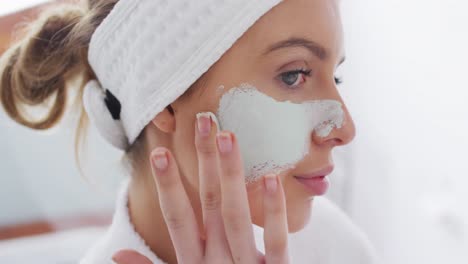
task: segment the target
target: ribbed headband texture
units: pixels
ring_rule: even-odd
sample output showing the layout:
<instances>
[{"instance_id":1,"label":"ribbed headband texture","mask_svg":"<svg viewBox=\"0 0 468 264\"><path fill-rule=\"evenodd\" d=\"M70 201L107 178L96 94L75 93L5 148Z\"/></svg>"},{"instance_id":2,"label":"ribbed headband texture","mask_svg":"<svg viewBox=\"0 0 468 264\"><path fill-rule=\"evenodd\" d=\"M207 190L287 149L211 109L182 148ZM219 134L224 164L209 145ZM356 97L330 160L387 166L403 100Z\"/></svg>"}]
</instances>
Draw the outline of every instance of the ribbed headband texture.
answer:
<instances>
[{"instance_id":1,"label":"ribbed headband texture","mask_svg":"<svg viewBox=\"0 0 468 264\"><path fill-rule=\"evenodd\" d=\"M143 129L156 115L180 96L200 77L263 15L278 4L282 0L120 0L92 36L88 58L98 80L91 80L85 87L83 99L85 109L92 123L106 140L119 149L126 150L132 144Z\"/></svg>"}]
</instances>

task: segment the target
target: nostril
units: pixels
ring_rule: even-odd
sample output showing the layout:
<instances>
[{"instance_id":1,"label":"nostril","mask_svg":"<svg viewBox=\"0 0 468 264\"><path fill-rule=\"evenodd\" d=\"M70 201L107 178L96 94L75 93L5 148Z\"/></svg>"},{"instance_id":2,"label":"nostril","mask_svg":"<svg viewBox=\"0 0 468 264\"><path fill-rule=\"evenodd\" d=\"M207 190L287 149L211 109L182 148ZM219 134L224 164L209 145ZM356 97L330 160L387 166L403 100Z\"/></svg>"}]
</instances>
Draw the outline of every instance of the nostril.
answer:
<instances>
[{"instance_id":1,"label":"nostril","mask_svg":"<svg viewBox=\"0 0 468 264\"><path fill-rule=\"evenodd\" d=\"M329 140L328 139L328 143L333 146L340 146L344 145L344 141L338 138L333 138Z\"/></svg>"},{"instance_id":2,"label":"nostril","mask_svg":"<svg viewBox=\"0 0 468 264\"><path fill-rule=\"evenodd\" d=\"M335 139L336 143L337 146L341 146L346 144L344 140L339 139Z\"/></svg>"},{"instance_id":3,"label":"nostril","mask_svg":"<svg viewBox=\"0 0 468 264\"><path fill-rule=\"evenodd\" d=\"M318 135L315 133L313 133L312 136L312 140L315 144L323 146L325 145L330 146L332 147L337 146L345 145L345 141L337 136L332 134L326 137L322 137Z\"/></svg>"}]
</instances>

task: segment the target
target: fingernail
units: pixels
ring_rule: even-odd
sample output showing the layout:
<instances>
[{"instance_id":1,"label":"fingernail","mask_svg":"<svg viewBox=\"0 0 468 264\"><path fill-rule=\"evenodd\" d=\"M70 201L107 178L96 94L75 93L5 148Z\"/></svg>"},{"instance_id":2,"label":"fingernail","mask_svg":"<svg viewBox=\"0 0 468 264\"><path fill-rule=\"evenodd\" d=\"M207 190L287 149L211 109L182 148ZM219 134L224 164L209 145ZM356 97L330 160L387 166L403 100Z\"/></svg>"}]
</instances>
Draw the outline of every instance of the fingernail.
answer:
<instances>
[{"instance_id":1,"label":"fingernail","mask_svg":"<svg viewBox=\"0 0 468 264\"><path fill-rule=\"evenodd\" d=\"M211 131L211 117L210 113L199 113L197 114L198 130L201 136L205 137L209 135Z\"/></svg>"},{"instance_id":2,"label":"fingernail","mask_svg":"<svg viewBox=\"0 0 468 264\"><path fill-rule=\"evenodd\" d=\"M125 263L129 263L126 257L126 255L121 252L118 252L112 256L112 260L116 263L121 264Z\"/></svg>"},{"instance_id":3,"label":"fingernail","mask_svg":"<svg viewBox=\"0 0 468 264\"><path fill-rule=\"evenodd\" d=\"M153 151L152 160L155 167L156 168L159 170L165 170L168 166L168 161L166 153L167 152L163 149L159 148Z\"/></svg>"},{"instance_id":4,"label":"fingernail","mask_svg":"<svg viewBox=\"0 0 468 264\"><path fill-rule=\"evenodd\" d=\"M268 175L263 178L265 178L264 181L265 187L267 190L268 191L272 193L276 192L278 183L277 182L277 177L274 175Z\"/></svg>"},{"instance_id":5,"label":"fingernail","mask_svg":"<svg viewBox=\"0 0 468 264\"><path fill-rule=\"evenodd\" d=\"M218 148L221 153L230 153L232 150L232 138L230 133L222 132L217 134L217 142Z\"/></svg>"},{"instance_id":6,"label":"fingernail","mask_svg":"<svg viewBox=\"0 0 468 264\"><path fill-rule=\"evenodd\" d=\"M118 264L122 264L124 263L120 257L116 255L115 254L112 258L113 261Z\"/></svg>"}]
</instances>

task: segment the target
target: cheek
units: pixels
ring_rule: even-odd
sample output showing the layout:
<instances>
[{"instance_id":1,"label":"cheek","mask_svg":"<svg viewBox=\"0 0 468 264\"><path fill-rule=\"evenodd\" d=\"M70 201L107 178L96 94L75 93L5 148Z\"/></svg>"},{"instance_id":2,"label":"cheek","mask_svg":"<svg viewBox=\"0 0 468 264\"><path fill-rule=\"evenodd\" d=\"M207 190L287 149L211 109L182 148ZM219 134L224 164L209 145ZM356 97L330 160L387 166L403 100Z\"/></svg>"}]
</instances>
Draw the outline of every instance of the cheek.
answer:
<instances>
[{"instance_id":1,"label":"cheek","mask_svg":"<svg viewBox=\"0 0 468 264\"><path fill-rule=\"evenodd\" d=\"M179 123L180 117L176 124L176 131L173 135L174 137L172 140L173 144L173 150L176 154L177 162L178 167L182 177L186 179L192 188L198 189L198 177L197 173L198 169L194 139L195 133L195 118L191 119L185 116L185 120Z\"/></svg>"}]
</instances>

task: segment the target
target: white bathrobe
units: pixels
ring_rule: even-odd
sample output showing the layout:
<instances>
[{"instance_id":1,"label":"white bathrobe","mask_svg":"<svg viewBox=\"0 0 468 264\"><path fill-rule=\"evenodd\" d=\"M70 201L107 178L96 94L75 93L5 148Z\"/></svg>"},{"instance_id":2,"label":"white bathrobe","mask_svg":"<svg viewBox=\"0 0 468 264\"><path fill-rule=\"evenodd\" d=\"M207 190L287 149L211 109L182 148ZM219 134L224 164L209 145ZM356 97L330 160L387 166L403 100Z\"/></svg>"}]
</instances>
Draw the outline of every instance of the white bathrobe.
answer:
<instances>
[{"instance_id":1,"label":"white bathrobe","mask_svg":"<svg viewBox=\"0 0 468 264\"><path fill-rule=\"evenodd\" d=\"M291 263L332 264L364 264L377 263L374 250L366 237L350 220L342 211L326 198L318 197L314 201L312 217L306 228L297 233L289 235L289 251ZM85 255L79 264L104 264L113 263L112 258L113 254L122 249L134 249L147 257L155 264L165 263L154 254L142 238L135 230L129 218L127 203L128 199L128 189L129 179L123 183L117 202L112 224L106 233ZM253 224L257 248L264 253L263 234L263 229Z\"/></svg>"}]
</instances>

